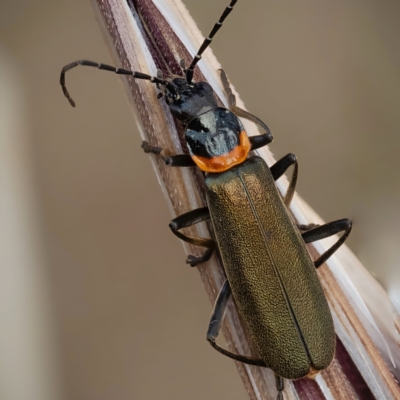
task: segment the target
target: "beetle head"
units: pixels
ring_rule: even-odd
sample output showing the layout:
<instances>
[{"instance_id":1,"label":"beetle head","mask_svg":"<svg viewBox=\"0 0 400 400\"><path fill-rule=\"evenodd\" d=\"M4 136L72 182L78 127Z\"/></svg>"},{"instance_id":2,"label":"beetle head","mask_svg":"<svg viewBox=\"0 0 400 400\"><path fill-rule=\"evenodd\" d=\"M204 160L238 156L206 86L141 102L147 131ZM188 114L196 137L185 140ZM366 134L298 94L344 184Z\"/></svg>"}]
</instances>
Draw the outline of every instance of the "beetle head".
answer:
<instances>
[{"instance_id":1,"label":"beetle head","mask_svg":"<svg viewBox=\"0 0 400 400\"><path fill-rule=\"evenodd\" d=\"M165 87L164 97L170 108L171 113L179 120L186 124L201 114L217 107L217 103L211 86L205 82L190 84L183 78L174 78L171 82L175 90L171 91L169 85Z\"/></svg>"}]
</instances>

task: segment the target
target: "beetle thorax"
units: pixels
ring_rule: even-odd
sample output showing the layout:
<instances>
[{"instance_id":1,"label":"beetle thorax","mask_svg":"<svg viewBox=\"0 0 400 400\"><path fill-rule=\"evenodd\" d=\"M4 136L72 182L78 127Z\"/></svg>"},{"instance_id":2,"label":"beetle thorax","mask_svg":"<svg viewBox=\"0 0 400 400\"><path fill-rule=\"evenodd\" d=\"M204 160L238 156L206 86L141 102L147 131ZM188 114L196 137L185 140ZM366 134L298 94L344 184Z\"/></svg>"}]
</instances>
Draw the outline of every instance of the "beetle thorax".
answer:
<instances>
[{"instance_id":1,"label":"beetle thorax","mask_svg":"<svg viewBox=\"0 0 400 400\"><path fill-rule=\"evenodd\" d=\"M242 124L238 118L229 110L221 107L217 107L201 114L196 118L192 119L188 125L185 133L185 137L189 152L197 165L204 171L217 173L225 171L240 163L244 162L250 150L251 146L249 140Z\"/></svg>"}]
</instances>

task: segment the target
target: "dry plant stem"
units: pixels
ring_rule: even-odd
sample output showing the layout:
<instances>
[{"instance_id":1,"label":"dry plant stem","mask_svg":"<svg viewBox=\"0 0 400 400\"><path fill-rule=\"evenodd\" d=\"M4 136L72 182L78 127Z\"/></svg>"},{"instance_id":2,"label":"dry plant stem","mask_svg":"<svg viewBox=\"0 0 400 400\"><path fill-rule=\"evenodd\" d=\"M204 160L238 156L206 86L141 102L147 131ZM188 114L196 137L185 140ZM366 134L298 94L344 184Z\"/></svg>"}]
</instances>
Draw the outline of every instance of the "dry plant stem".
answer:
<instances>
[{"instance_id":1,"label":"dry plant stem","mask_svg":"<svg viewBox=\"0 0 400 400\"><path fill-rule=\"evenodd\" d=\"M285 381L285 399L400 399L399 387L387 365L390 360L387 341L391 350L391 355L400 363L397 346L392 340L391 323L386 321L389 328L382 333L375 325L373 317L356 291L356 296L348 288L353 287L346 274L350 272L355 276L367 280L365 271L354 262L345 267L337 266L339 257L332 257L333 261L320 268L320 276L332 309L336 330L341 342L338 346L338 354L331 366L314 380L303 379L292 383ZM165 76L179 73L179 60L183 58L189 64L193 55L203 39L186 9L178 0L131 0L127 2L120 0L92 0L109 43L117 66L153 75L157 75L157 68L162 70ZM187 152L183 145L182 128L176 125L164 101L156 99L157 91L153 83L125 78L129 98L132 103L142 137L153 145L168 149L173 153ZM159 158L152 156L152 161L161 185L174 216L205 205L201 174L193 168L167 168ZM270 370L236 363L240 375L251 399L276 399L275 380ZM230 350L241 354L256 355L234 305L230 303L226 316L224 335ZM213 303L224 280L224 273L220 260L215 255L211 260L198 268L207 293ZM226 103L217 71L220 67L211 51L207 50L195 71L194 80L206 80L213 86L222 104ZM318 222L316 215L296 196L291 207L295 218L301 223ZM203 226L191 228L188 233L197 236L209 237L212 233ZM254 124L243 120L249 135L259 134ZM270 166L274 161L267 148L259 151ZM187 254L198 254L198 249L186 244ZM285 192L287 182L279 183L280 191ZM387 310L387 299L382 294L380 300ZM317 258L316 247L309 246L313 256ZM350 372L354 367L358 370L355 375ZM341 253L351 259L344 249ZM372 285L376 291L376 283L368 281ZM320 253L323 248L316 246ZM238 98L238 106L243 106Z\"/></svg>"}]
</instances>

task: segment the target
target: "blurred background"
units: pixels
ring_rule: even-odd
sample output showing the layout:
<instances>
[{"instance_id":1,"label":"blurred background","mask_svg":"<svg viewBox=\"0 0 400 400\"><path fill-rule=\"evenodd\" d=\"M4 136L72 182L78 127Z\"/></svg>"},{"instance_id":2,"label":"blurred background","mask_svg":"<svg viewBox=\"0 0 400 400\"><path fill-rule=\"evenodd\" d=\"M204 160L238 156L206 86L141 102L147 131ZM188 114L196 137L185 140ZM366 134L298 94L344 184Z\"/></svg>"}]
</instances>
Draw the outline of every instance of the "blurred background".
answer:
<instances>
[{"instance_id":1,"label":"blurred background","mask_svg":"<svg viewBox=\"0 0 400 400\"><path fill-rule=\"evenodd\" d=\"M233 363L215 352L204 339L211 307L196 271L187 267L181 245L166 226L171 218L147 156L140 149L141 141L119 77L83 67L69 74L67 84L78 106L73 110L63 96L58 81L62 65L83 58L113 64L88 1L0 0L0 400L206 399L247 398ZM395 300L399 293L400 159L400 54L398 47L400 36L400 3L391 0L323 2L318 0L249 0L240 2L211 46L250 111L268 123L276 139L271 148L277 158L294 151L300 162L298 192L327 221L349 216L355 222L348 244ZM228 0L184 1L203 33L207 34Z\"/></svg>"}]
</instances>

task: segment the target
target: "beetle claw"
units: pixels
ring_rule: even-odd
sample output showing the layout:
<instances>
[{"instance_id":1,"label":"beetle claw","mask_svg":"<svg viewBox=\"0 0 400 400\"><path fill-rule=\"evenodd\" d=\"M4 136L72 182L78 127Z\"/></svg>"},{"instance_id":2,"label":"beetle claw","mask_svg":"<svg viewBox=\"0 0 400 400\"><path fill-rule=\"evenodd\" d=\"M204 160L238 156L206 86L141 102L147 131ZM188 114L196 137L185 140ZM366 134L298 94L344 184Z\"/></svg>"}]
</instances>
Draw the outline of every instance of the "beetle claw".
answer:
<instances>
[{"instance_id":1,"label":"beetle claw","mask_svg":"<svg viewBox=\"0 0 400 400\"><path fill-rule=\"evenodd\" d=\"M188 255L187 259L186 260L186 264L188 264L192 267L193 267L197 266L200 262L201 257L196 257L192 255Z\"/></svg>"}]
</instances>

